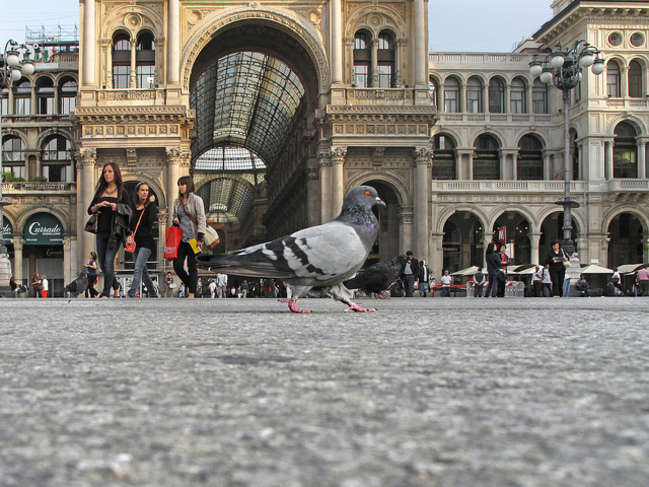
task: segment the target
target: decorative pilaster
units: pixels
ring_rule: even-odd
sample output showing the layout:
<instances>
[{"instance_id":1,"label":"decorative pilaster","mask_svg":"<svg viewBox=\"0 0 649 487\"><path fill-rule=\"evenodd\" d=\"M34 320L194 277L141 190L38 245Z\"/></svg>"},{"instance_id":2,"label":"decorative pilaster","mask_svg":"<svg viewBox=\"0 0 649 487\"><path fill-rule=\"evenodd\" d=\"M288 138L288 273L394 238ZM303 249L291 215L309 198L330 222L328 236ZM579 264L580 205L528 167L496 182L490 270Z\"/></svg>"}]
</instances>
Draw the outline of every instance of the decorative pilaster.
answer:
<instances>
[{"instance_id":1,"label":"decorative pilaster","mask_svg":"<svg viewBox=\"0 0 649 487\"><path fill-rule=\"evenodd\" d=\"M14 236L12 240L14 255L14 267L13 274L15 278L17 283L20 284L23 282L23 256L24 238L19 236ZM27 279L28 283L29 285L29 279Z\"/></svg>"},{"instance_id":2,"label":"decorative pilaster","mask_svg":"<svg viewBox=\"0 0 649 487\"><path fill-rule=\"evenodd\" d=\"M80 62L82 79L80 84L83 86L93 86L95 82L94 72L95 68L95 21L95 0L83 0L83 20L82 24L83 32L82 43L80 47Z\"/></svg>"},{"instance_id":3,"label":"decorative pilaster","mask_svg":"<svg viewBox=\"0 0 649 487\"><path fill-rule=\"evenodd\" d=\"M429 232L429 206L431 181L432 159L433 151L427 147L422 147L414 150L415 166L415 199L414 203L415 215L415 231L414 252L418 259L423 259L430 261L428 240Z\"/></svg>"},{"instance_id":4,"label":"decorative pilaster","mask_svg":"<svg viewBox=\"0 0 649 487\"><path fill-rule=\"evenodd\" d=\"M77 239L80 245L80 251L77 256L77 263L79 266L83 264L90 251L95 249L95 245L93 235L84 231L85 223L89 217L87 211L91 203L94 196L94 189L96 185L94 174L94 170L96 163L97 153L95 148L83 148L76 152L75 157L77 164L77 175L79 200L77 204Z\"/></svg>"},{"instance_id":5,"label":"decorative pilaster","mask_svg":"<svg viewBox=\"0 0 649 487\"><path fill-rule=\"evenodd\" d=\"M413 218L413 208L409 206L403 206L399 208L397 216L400 230L399 235L399 245L400 253L404 253L408 250L412 250L412 244L413 234L412 230Z\"/></svg>"},{"instance_id":6,"label":"decorative pilaster","mask_svg":"<svg viewBox=\"0 0 649 487\"><path fill-rule=\"evenodd\" d=\"M331 149L330 154L332 173L332 199L331 214L332 218L338 215L342 208L344 197L344 158L347 151L347 147L338 147Z\"/></svg>"},{"instance_id":7,"label":"decorative pilaster","mask_svg":"<svg viewBox=\"0 0 649 487\"><path fill-rule=\"evenodd\" d=\"M176 85L179 83L180 71L180 4L179 0L169 0L168 5L168 18L167 37L168 41L167 60L167 85Z\"/></svg>"},{"instance_id":8,"label":"decorative pilaster","mask_svg":"<svg viewBox=\"0 0 649 487\"><path fill-rule=\"evenodd\" d=\"M542 236L542 232L530 232L531 256L531 264L538 265L540 261L539 251L540 247L540 240Z\"/></svg>"},{"instance_id":9,"label":"decorative pilaster","mask_svg":"<svg viewBox=\"0 0 649 487\"><path fill-rule=\"evenodd\" d=\"M319 161L320 196L321 206L321 220L323 223L328 221L331 219L331 215L330 211L332 206L332 175L331 160L328 152L321 152L318 157Z\"/></svg>"},{"instance_id":10,"label":"decorative pilaster","mask_svg":"<svg viewBox=\"0 0 649 487\"><path fill-rule=\"evenodd\" d=\"M332 46L331 67L332 85L341 85L343 81L342 74L343 74L342 35L343 30L342 21L342 0L331 0L330 4L331 12L331 40Z\"/></svg>"},{"instance_id":11,"label":"decorative pilaster","mask_svg":"<svg viewBox=\"0 0 649 487\"><path fill-rule=\"evenodd\" d=\"M191 158L191 154L179 147L166 148L167 162L167 182L166 186L168 207L167 209L168 215L168 226L171 225L171 219L173 212L173 203L176 198L178 193L177 182L180 177L185 175L189 175L189 171Z\"/></svg>"}]
</instances>

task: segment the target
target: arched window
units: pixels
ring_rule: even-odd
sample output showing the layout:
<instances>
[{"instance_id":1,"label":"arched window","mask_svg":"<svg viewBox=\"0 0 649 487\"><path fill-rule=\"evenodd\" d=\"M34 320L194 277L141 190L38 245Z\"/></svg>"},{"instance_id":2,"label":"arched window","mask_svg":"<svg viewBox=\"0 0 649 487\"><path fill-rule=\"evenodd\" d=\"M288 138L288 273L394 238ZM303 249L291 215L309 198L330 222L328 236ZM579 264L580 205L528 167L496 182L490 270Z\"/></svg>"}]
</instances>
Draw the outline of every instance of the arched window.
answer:
<instances>
[{"instance_id":1,"label":"arched window","mask_svg":"<svg viewBox=\"0 0 649 487\"><path fill-rule=\"evenodd\" d=\"M617 62L612 60L607 63L607 93L609 97L621 97L620 68Z\"/></svg>"},{"instance_id":2,"label":"arched window","mask_svg":"<svg viewBox=\"0 0 649 487\"><path fill-rule=\"evenodd\" d=\"M525 82L520 78L516 78L512 81L510 91L510 111L513 113L528 113L527 104L527 99L526 95L527 89Z\"/></svg>"},{"instance_id":3,"label":"arched window","mask_svg":"<svg viewBox=\"0 0 649 487\"><path fill-rule=\"evenodd\" d=\"M444 89L444 111L450 113L455 113L460 111L460 84L457 78L451 77L446 79Z\"/></svg>"},{"instance_id":4,"label":"arched window","mask_svg":"<svg viewBox=\"0 0 649 487\"><path fill-rule=\"evenodd\" d=\"M112 61L113 65L113 88L118 89L122 89L129 88L130 84L131 45L129 34L119 33L114 36L113 41Z\"/></svg>"},{"instance_id":5,"label":"arched window","mask_svg":"<svg viewBox=\"0 0 649 487\"><path fill-rule=\"evenodd\" d=\"M636 139L637 133L633 126L626 122L621 122L615 127L614 154L614 178L636 178L638 173L637 170L637 154Z\"/></svg>"},{"instance_id":6,"label":"arched window","mask_svg":"<svg viewBox=\"0 0 649 487\"><path fill-rule=\"evenodd\" d=\"M142 32L137 36L136 59L137 88L155 88L155 44L153 35L148 32Z\"/></svg>"},{"instance_id":7,"label":"arched window","mask_svg":"<svg viewBox=\"0 0 649 487\"><path fill-rule=\"evenodd\" d=\"M72 155L71 144L68 139L60 135L55 135L46 139L43 149L43 161L42 165L43 177L52 182L72 182L74 179L71 163Z\"/></svg>"},{"instance_id":8,"label":"arched window","mask_svg":"<svg viewBox=\"0 0 649 487\"><path fill-rule=\"evenodd\" d=\"M52 79L48 77L42 77L38 79L36 84L37 88L37 106L39 115L50 115L54 114L54 85Z\"/></svg>"},{"instance_id":9,"label":"arched window","mask_svg":"<svg viewBox=\"0 0 649 487\"><path fill-rule=\"evenodd\" d=\"M30 81L23 77L15 86L14 105L15 103L14 114L17 115L31 115L31 111L32 107L31 102L31 92L32 90Z\"/></svg>"},{"instance_id":10,"label":"arched window","mask_svg":"<svg viewBox=\"0 0 649 487\"><path fill-rule=\"evenodd\" d=\"M643 91L642 74L643 70L641 64L636 60L630 62L629 66L628 75L628 93L629 97L638 98L643 97Z\"/></svg>"},{"instance_id":11,"label":"arched window","mask_svg":"<svg viewBox=\"0 0 649 487\"><path fill-rule=\"evenodd\" d=\"M64 78L59 85L59 114L66 115L72 113L76 105L76 99L78 88L77 82L73 79L69 78Z\"/></svg>"},{"instance_id":12,"label":"arched window","mask_svg":"<svg viewBox=\"0 0 649 487\"><path fill-rule=\"evenodd\" d=\"M389 88L394 86L393 78L394 78L395 53L394 42L394 37L389 31L384 31L379 34L378 41L378 62L379 88Z\"/></svg>"},{"instance_id":13,"label":"arched window","mask_svg":"<svg viewBox=\"0 0 649 487\"><path fill-rule=\"evenodd\" d=\"M368 33L362 31L357 33L356 34L354 40L353 61L354 59L354 84L358 87L364 88L369 87L371 56L369 41L370 38Z\"/></svg>"},{"instance_id":14,"label":"arched window","mask_svg":"<svg viewBox=\"0 0 649 487\"><path fill-rule=\"evenodd\" d=\"M455 143L453 139L447 135L443 134L434 135L434 148L432 170L432 179L442 180L457 179L456 174L456 164Z\"/></svg>"},{"instance_id":15,"label":"arched window","mask_svg":"<svg viewBox=\"0 0 649 487\"><path fill-rule=\"evenodd\" d=\"M542 151L543 147L541 142L538 137L529 134L522 137L518 145L519 149L517 161L517 180L543 180L543 158Z\"/></svg>"},{"instance_id":16,"label":"arched window","mask_svg":"<svg viewBox=\"0 0 649 487\"><path fill-rule=\"evenodd\" d=\"M505 108L504 85L503 81L499 78L495 77L491 79L489 87L489 111L492 113L504 113Z\"/></svg>"},{"instance_id":17,"label":"arched window","mask_svg":"<svg viewBox=\"0 0 649 487\"><path fill-rule=\"evenodd\" d=\"M499 145L498 141L492 136L488 134L482 134L476 139L474 156L473 161L473 179L478 180L496 180L500 179L500 168Z\"/></svg>"},{"instance_id":18,"label":"arched window","mask_svg":"<svg viewBox=\"0 0 649 487\"><path fill-rule=\"evenodd\" d=\"M483 87L482 83L480 79L476 77L472 77L468 79L467 88L467 111L471 113L479 113L483 112L483 107L482 98Z\"/></svg>"},{"instance_id":19,"label":"arched window","mask_svg":"<svg viewBox=\"0 0 649 487\"><path fill-rule=\"evenodd\" d=\"M3 172L11 172L15 178L26 178L24 144L20 137L12 136L8 136L3 139L2 150L2 156Z\"/></svg>"},{"instance_id":20,"label":"arched window","mask_svg":"<svg viewBox=\"0 0 649 487\"><path fill-rule=\"evenodd\" d=\"M536 114L546 114L549 112L548 103L548 85L544 84L538 77L534 81L532 89L533 107L533 112Z\"/></svg>"}]
</instances>

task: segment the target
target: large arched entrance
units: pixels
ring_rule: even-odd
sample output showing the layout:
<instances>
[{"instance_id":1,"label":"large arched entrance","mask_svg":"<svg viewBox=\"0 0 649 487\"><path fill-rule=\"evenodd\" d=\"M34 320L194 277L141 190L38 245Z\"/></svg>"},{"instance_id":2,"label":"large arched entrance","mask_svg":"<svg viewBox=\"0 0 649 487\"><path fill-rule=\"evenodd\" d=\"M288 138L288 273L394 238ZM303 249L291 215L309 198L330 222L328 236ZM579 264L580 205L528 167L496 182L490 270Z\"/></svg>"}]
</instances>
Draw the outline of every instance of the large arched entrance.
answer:
<instances>
[{"instance_id":1,"label":"large arched entrance","mask_svg":"<svg viewBox=\"0 0 649 487\"><path fill-rule=\"evenodd\" d=\"M608 252L608 267L614 269L621 265L643 263L643 236L645 232L642 221L635 215L629 212L625 212L615 216L608 227L608 233L610 238Z\"/></svg>"},{"instance_id":2,"label":"large arched entrance","mask_svg":"<svg viewBox=\"0 0 649 487\"><path fill-rule=\"evenodd\" d=\"M223 26L203 49L194 63L190 81L191 107L196 110L196 137L192 145L192 172L199 187L197 191L204 199L209 222L223 231L225 245L232 248L286 233L308 225L307 190L307 158L316 151L309 147L316 143L308 134L307 121L315 109L318 95L318 76L313 60L295 33L260 19L248 19ZM262 222L268 231L260 231ZM261 205L265 209L255 212Z\"/></svg>"},{"instance_id":3,"label":"large arched entrance","mask_svg":"<svg viewBox=\"0 0 649 487\"><path fill-rule=\"evenodd\" d=\"M483 266L484 256L484 234L483 225L479 218L472 213L464 211L454 213L444 224L444 234L442 243L443 251L443 270L438 270L440 275L447 269L452 273L471 266Z\"/></svg>"},{"instance_id":4,"label":"large arched entrance","mask_svg":"<svg viewBox=\"0 0 649 487\"><path fill-rule=\"evenodd\" d=\"M542 233L539 244L539 262L543 263L546 255L549 251L554 240L558 240L563 243L563 212L559 211L560 212L554 212L546 217L541 226L541 231ZM572 239L575 251L580 252L577 244L580 233L579 228L574 218L572 220Z\"/></svg>"},{"instance_id":5,"label":"large arched entrance","mask_svg":"<svg viewBox=\"0 0 649 487\"><path fill-rule=\"evenodd\" d=\"M531 263L531 243L529 235L530 224L526 217L519 213L514 211L509 211L500 215L494 224L493 231L493 241L500 243L504 236L504 243L508 245L508 255L512 264L520 265Z\"/></svg>"}]
</instances>

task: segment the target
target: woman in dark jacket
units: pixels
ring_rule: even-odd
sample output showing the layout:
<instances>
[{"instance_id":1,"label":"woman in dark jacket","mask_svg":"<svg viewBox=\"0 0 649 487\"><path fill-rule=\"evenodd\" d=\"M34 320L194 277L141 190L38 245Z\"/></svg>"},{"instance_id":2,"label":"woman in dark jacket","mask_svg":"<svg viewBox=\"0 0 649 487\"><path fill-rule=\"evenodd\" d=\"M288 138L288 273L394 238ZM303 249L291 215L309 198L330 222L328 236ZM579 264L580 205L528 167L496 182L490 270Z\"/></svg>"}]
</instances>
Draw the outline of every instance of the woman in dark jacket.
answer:
<instances>
[{"instance_id":1,"label":"woman in dark jacket","mask_svg":"<svg viewBox=\"0 0 649 487\"><path fill-rule=\"evenodd\" d=\"M136 244L136 248L134 253L135 267L134 274L131 286L127 294L128 298L134 298L141 282L143 282L146 288L148 297L153 298L158 297L157 292L148 273L147 262L151 254L155 247L155 243L153 233L153 227L158 217L158 210L155 200L155 196L151 195L148 184L144 182L139 182L136 187L133 206L133 216L131 220L131 230L135 233L127 238L127 243L129 243L134 239Z\"/></svg>"},{"instance_id":2,"label":"woman in dark jacket","mask_svg":"<svg viewBox=\"0 0 649 487\"><path fill-rule=\"evenodd\" d=\"M97 220L96 243L99 267L104 272L104 280L102 298L109 298L111 287L115 290L117 298L120 287L114 273L114 260L120 247L130 232L129 228L132 211L130 206L131 202L128 194L124 189L121 172L117 164L110 162L103 167L102 174L98 182L95 195L88 209L88 214L97 214Z\"/></svg>"},{"instance_id":3,"label":"woman in dark jacket","mask_svg":"<svg viewBox=\"0 0 649 487\"><path fill-rule=\"evenodd\" d=\"M544 263L545 267L549 270L552 283L552 295L562 297L563 285L565 278L565 270L564 261L568 261L568 257L563 250L559 241L554 239L550 250L546 255Z\"/></svg>"},{"instance_id":4,"label":"woman in dark jacket","mask_svg":"<svg viewBox=\"0 0 649 487\"><path fill-rule=\"evenodd\" d=\"M488 286L485 295L485 299L490 296L495 298L497 296L498 286L498 275L501 269L502 261L500 254L495 250L495 244L492 242L488 244L486 252L486 258L488 274Z\"/></svg>"}]
</instances>

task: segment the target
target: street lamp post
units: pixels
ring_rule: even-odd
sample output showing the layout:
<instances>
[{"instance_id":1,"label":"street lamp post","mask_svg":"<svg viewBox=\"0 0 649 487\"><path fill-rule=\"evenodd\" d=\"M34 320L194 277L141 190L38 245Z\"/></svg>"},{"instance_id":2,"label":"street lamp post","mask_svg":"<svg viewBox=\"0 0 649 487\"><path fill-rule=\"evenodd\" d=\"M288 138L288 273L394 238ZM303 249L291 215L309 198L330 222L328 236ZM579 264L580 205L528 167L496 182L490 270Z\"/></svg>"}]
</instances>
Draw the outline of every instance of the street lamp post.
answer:
<instances>
[{"instance_id":1,"label":"street lamp post","mask_svg":"<svg viewBox=\"0 0 649 487\"><path fill-rule=\"evenodd\" d=\"M0 67L0 92L6 88L10 88L11 84L15 81L19 80L23 75L31 75L35 69L33 60L29 59L32 52L35 52L35 46L20 44L13 40L9 40L6 44L2 53L3 63ZM8 295L9 289L9 281L11 274L11 268L4 240L4 228L3 207L9 205L10 201L2 195L2 184L0 184L0 220L2 227L0 234L0 296ZM2 132L2 115L0 112L0 178L2 180L3 170L2 164L3 160L2 147L3 149Z\"/></svg>"},{"instance_id":2,"label":"street lamp post","mask_svg":"<svg viewBox=\"0 0 649 487\"><path fill-rule=\"evenodd\" d=\"M541 61L534 56L534 60L530 64L530 73L534 76L540 76L541 81L547 84L553 83L556 87L562 91L563 99L564 129L564 197L555 203L564 207L563 226L563 240L562 247L567 254L572 255L574 251L572 232L571 209L579 207L579 203L570 196L570 153L569 114L571 91L578 85L582 78L582 68L590 68L595 75L600 75L605 71L604 59L599 57L599 51L593 46L584 41L578 41L573 49L563 49L558 42L554 51L550 49L545 60Z\"/></svg>"}]
</instances>

